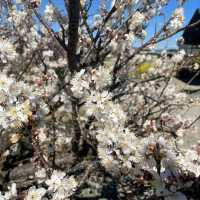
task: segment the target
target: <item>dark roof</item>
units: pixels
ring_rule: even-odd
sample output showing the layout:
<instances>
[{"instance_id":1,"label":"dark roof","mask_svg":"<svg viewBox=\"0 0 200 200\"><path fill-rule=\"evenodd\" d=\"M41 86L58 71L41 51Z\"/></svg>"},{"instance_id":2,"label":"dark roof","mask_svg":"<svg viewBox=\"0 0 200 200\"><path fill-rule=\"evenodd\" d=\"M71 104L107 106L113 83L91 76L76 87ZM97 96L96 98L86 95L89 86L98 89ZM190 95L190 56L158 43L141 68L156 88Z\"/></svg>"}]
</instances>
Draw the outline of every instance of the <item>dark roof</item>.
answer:
<instances>
[{"instance_id":1,"label":"dark roof","mask_svg":"<svg viewBox=\"0 0 200 200\"><path fill-rule=\"evenodd\" d=\"M200 24L198 24L198 25L191 28L185 29L184 34L183 32L184 44L191 45L200 45ZM188 23L191 24L192 24L200 20L200 9L197 9L194 14L190 22Z\"/></svg>"}]
</instances>

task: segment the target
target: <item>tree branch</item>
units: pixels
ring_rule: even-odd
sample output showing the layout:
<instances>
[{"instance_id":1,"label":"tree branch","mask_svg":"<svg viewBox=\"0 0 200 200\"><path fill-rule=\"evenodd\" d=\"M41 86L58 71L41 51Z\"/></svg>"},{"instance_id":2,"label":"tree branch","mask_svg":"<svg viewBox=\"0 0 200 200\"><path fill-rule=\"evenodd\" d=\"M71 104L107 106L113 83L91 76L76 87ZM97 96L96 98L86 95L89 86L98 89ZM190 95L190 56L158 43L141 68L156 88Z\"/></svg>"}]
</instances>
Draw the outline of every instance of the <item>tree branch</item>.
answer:
<instances>
[{"instance_id":1,"label":"tree branch","mask_svg":"<svg viewBox=\"0 0 200 200\"><path fill-rule=\"evenodd\" d=\"M78 30L79 26L80 12L80 0L65 0L65 5L68 12L69 20L68 39L68 66L70 70L71 73L73 73L76 71L78 71L78 68L76 54L79 37Z\"/></svg>"}]
</instances>

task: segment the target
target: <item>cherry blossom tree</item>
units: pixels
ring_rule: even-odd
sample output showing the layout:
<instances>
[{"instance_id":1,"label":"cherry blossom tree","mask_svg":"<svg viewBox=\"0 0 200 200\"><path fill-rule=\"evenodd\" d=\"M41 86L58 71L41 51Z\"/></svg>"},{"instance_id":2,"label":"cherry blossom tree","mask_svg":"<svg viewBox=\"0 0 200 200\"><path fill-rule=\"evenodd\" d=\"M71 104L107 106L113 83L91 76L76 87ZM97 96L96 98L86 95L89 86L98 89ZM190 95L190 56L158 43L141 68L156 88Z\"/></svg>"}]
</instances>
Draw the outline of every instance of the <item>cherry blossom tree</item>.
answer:
<instances>
[{"instance_id":1,"label":"cherry blossom tree","mask_svg":"<svg viewBox=\"0 0 200 200\"><path fill-rule=\"evenodd\" d=\"M153 56L149 53L160 42L187 28L191 28L200 22L184 27L184 1L177 1L177 7L152 36L147 36L147 28L154 17L163 15L163 8L168 5L168 0L98 0L63 0L64 8L60 9L55 1L49 0L43 11L40 0L0 0L0 6L1 10L0 59L1 72L0 77L0 169L0 199L36 199L76 199L90 179L94 177L103 184L101 177L109 177L115 184L117 192L115 199L140 199L140 194L135 191L139 187L143 193L143 199L187 199L185 191L197 182L200 172L200 164L199 160L200 148L198 141L195 145L187 147L184 137L187 133L195 131L195 122L184 118L178 111L187 107L196 100L189 98L184 92L177 89L171 82L176 73L183 66L187 56L183 50L169 57L166 50L158 56ZM141 44L138 48L136 44L139 40ZM114 198L108 195L108 200Z\"/></svg>"}]
</instances>

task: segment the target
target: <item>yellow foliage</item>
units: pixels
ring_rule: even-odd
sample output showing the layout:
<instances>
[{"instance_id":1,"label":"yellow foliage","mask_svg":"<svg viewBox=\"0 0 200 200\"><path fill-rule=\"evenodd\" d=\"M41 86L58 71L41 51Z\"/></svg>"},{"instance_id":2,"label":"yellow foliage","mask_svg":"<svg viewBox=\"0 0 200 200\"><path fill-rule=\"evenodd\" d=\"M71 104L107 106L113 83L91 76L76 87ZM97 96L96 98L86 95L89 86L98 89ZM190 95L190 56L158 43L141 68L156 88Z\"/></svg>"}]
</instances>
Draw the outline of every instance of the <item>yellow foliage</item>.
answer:
<instances>
[{"instance_id":1,"label":"yellow foliage","mask_svg":"<svg viewBox=\"0 0 200 200\"><path fill-rule=\"evenodd\" d=\"M147 73L149 70L149 69L153 67L153 64L149 62L145 62L141 64L137 67L136 72L139 74Z\"/></svg>"},{"instance_id":2,"label":"yellow foliage","mask_svg":"<svg viewBox=\"0 0 200 200\"><path fill-rule=\"evenodd\" d=\"M132 77L140 75L146 73L148 73L149 69L150 69L155 66L154 65L154 64L150 62L144 62L140 64L139 64L134 71L130 71L128 74L129 77Z\"/></svg>"}]
</instances>

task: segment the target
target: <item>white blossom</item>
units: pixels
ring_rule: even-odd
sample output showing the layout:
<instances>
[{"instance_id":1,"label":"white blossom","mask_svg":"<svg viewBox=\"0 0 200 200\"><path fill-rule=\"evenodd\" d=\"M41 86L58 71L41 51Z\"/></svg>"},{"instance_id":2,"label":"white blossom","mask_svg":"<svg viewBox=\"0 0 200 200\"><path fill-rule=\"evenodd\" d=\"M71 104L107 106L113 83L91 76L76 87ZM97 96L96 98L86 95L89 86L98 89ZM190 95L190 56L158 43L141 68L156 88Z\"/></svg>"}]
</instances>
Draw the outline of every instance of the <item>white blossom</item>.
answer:
<instances>
[{"instance_id":1,"label":"white blossom","mask_svg":"<svg viewBox=\"0 0 200 200\"><path fill-rule=\"evenodd\" d=\"M41 200L44 195L46 192L47 191L43 188L37 188L34 186L30 188L29 187L28 193L25 199L26 200Z\"/></svg>"},{"instance_id":2,"label":"white blossom","mask_svg":"<svg viewBox=\"0 0 200 200\"><path fill-rule=\"evenodd\" d=\"M54 8L52 4L48 4L48 6L47 4L44 12L45 16L45 19L50 22L52 22L54 18Z\"/></svg>"},{"instance_id":3,"label":"white blossom","mask_svg":"<svg viewBox=\"0 0 200 200\"><path fill-rule=\"evenodd\" d=\"M78 74L77 72L76 74L71 81L72 87L71 89L75 96L78 97L82 97L85 93L85 89L89 89L89 83L86 77L84 77L85 70L81 70Z\"/></svg>"},{"instance_id":4,"label":"white blossom","mask_svg":"<svg viewBox=\"0 0 200 200\"><path fill-rule=\"evenodd\" d=\"M96 89L100 89L110 84L112 80L112 78L111 73L109 68L106 68L102 66L100 66L98 70L94 69L92 72L92 79L96 84Z\"/></svg>"},{"instance_id":5,"label":"white blossom","mask_svg":"<svg viewBox=\"0 0 200 200\"><path fill-rule=\"evenodd\" d=\"M47 189L54 192L53 199L63 199L63 200L71 196L74 192L77 186L77 183L73 176L67 177L65 177L65 173L63 172L54 170L52 176L51 174L51 179L48 179L46 182L46 184L50 187Z\"/></svg>"},{"instance_id":6,"label":"white blossom","mask_svg":"<svg viewBox=\"0 0 200 200\"><path fill-rule=\"evenodd\" d=\"M181 6L180 8L177 8L174 12L172 16L173 18L170 22L169 29L170 27L170 31L172 31L172 32L177 30L183 26L184 18L184 10Z\"/></svg>"},{"instance_id":7,"label":"white blossom","mask_svg":"<svg viewBox=\"0 0 200 200\"><path fill-rule=\"evenodd\" d=\"M136 11L132 17L132 18L131 22L130 27L133 31L135 28L143 23L144 23L145 18L144 14L138 11L137 12Z\"/></svg>"}]
</instances>

